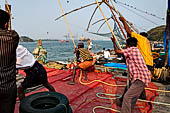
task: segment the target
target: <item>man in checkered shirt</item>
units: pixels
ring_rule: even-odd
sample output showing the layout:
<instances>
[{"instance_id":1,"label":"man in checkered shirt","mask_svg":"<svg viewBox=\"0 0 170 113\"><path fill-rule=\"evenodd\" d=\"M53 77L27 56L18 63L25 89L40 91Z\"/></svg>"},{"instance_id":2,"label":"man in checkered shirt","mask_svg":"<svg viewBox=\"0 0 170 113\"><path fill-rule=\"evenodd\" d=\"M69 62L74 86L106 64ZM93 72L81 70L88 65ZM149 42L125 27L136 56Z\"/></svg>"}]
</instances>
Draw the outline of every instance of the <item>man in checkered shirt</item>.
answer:
<instances>
[{"instance_id":1,"label":"man in checkered shirt","mask_svg":"<svg viewBox=\"0 0 170 113\"><path fill-rule=\"evenodd\" d=\"M151 80L150 74L151 76L151 74L147 67L145 62L139 50L136 46L137 46L137 39L131 37L126 40L127 43L126 46L128 48L124 49L118 49L117 45L116 44L114 36L113 38L111 38L111 39L114 45L114 49L116 53L123 54L125 56L126 62L127 68L128 66L129 76L131 81L131 85L127 92L125 94L123 100L121 111L121 113L131 113L133 111L134 105L135 105L137 100L141 94L145 87L145 86L149 86L148 85Z\"/></svg>"}]
</instances>

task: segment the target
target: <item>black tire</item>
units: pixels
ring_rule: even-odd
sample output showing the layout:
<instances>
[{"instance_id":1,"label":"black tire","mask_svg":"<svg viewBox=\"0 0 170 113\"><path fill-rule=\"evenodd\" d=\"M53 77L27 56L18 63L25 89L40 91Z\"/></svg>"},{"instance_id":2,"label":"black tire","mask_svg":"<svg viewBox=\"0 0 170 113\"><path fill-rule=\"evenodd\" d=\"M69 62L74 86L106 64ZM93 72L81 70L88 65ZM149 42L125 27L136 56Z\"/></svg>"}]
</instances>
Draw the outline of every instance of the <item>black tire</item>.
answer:
<instances>
[{"instance_id":1,"label":"black tire","mask_svg":"<svg viewBox=\"0 0 170 113\"><path fill-rule=\"evenodd\" d=\"M60 93L54 92L39 92L41 93L36 93L29 96L23 99L20 104L20 108L19 109L20 113L72 113L72 110L69 109L71 109L69 105L69 102L66 96Z\"/></svg>"},{"instance_id":2,"label":"black tire","mask_svg":"<svg viewBox=\"0 0 170 113\"><path fill-rule=\"evenodd\" d=\"M72 110L70 106L69 105L68 112L66 113L72 113Z\"/></svg>"}]
</instances>

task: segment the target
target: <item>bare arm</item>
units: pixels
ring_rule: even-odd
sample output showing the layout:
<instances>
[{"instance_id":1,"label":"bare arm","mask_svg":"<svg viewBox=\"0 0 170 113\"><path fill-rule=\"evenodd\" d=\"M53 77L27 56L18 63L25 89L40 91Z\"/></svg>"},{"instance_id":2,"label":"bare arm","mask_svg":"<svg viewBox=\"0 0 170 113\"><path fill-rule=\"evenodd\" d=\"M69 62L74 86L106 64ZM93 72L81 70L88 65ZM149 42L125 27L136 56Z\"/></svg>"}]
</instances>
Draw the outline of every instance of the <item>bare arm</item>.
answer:
<instances>
[{"instance_id":1,"label":"bare arm","mask_svg":"<svg viewBox=\"0 0 170 113\"><path fill-rule=\"evenodd\" d=\"M96 62L96 57L94 53L90 50L88 50L90 54L91 56L92 54L93 60L92 64L93 66Z\"/></svg>"},{"instance_id":2,"label":"bare arm","mask_svg":"<svg viewBox=\"0 0 170 113\"><path fill-rule=\"evenodd\" d=\"M114 36L112 39L111 37L111 39L113 43L115 52L120 54L124 54L123 53L122 49L118 49L117 45L116 44Z\"/></svg>"},{"instance_id":3,"label":"bare arm","mask_svg":"<svg viewBox=\"0 0 170 113\"><path fill-rule=\"evenodd\" d=\"M131 30L126 22L127 21L123 18L125 17L119 17L119 19L123 24L126 31L128 35L132 35L131 34L132 31Z\"/></svg>"}]
</instances>

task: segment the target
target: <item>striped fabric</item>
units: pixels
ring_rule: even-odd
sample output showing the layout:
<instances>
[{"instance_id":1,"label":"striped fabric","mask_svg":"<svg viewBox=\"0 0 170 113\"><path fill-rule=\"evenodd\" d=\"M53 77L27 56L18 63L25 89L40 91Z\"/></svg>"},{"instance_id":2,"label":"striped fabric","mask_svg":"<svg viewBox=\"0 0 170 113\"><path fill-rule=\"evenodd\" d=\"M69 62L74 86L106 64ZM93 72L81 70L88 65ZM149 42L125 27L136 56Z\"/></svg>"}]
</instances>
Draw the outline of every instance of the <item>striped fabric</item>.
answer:
<instances>
[{"instance_id":1,"label":"striped fabric","mask_svg":"<svg viewBox=\"0 0 170 113\"><path fill-rule=\"evenodd\" d=\"M132 83L136 80L138 79L145 83L145 85L148 85L151 80L150 74L151 76L151 74L147 67L143 58L138 48L136 47L131 47L126 49L125 50L124 48L123 53L126 59L126 62L128 69L130 77L130 78L132 81Z\"/></svg>"},{"instance_id":2,"label":"striped fabric","mask_svg":"<svg viewBox=\"0 0 170 113\"><path fill-rule=\"evenodd\" d=\"M84 62L85 61L90 61L91 60L92 62L93 58L92 55L90 55L89 51L85 48L79 48L80 55Z\"/></svg>"},{"instance_id":3,"label":"striped fabric","mask_svg":"<svg viewBox=\"0 0 170 113\"><path fill-rule=\"evenodd\" d=\"M3 30L0 29L0 93L4 93L8 91L10 88L15 87L16 87L16 49L18 45L19 41L19 37L17 33L15 31L11 31Z\"/></svg>"}]
</instances>

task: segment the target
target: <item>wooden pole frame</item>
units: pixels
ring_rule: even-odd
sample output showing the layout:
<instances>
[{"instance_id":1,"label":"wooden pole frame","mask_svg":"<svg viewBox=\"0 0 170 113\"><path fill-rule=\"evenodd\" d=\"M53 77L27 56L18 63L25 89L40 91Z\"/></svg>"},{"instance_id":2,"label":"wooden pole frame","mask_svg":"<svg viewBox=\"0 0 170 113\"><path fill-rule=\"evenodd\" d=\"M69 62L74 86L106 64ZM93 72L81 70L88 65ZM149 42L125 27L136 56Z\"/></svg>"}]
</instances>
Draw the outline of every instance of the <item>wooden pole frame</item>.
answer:
<instances>
[{"instance_id":1,"label":"wooden pole frame","mask_svg":"<svg viewBox=\"0 0 170 113\"><path fill-rule=\"evenodd\" d=\"M168 67L168 63L169 51L169 29L170 25L169 27L170 15L170 0L168 0L168 8L167 12L166 25L166 35L167 33L166 42L166 52L164 53L166 53L165 57L165 61L164 66L167 67Z\"/></svg>"}]
</instances>

